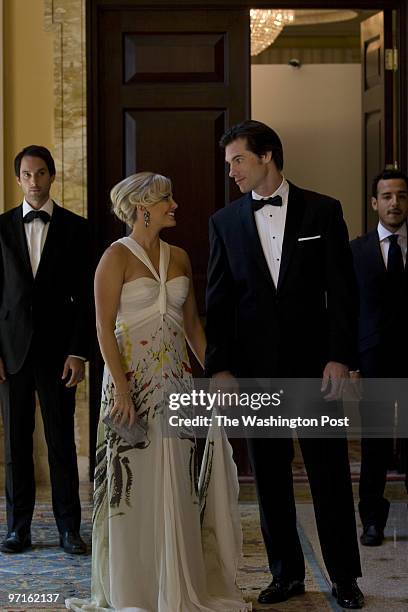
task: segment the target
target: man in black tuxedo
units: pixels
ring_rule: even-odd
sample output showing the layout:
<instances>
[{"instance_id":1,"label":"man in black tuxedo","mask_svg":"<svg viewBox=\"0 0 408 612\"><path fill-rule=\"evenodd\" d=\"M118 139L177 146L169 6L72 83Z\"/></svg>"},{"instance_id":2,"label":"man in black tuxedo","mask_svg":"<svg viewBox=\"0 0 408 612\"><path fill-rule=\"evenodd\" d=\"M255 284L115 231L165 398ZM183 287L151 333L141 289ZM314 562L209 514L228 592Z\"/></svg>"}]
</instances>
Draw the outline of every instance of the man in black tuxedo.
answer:
<instances>
[{"instance_id":1,"label":"man in black tuxedo","mask_svg":"<svg viewBox=\"0 0 408 612\"><path fill-rule=\"evenodd\" d=\"M408 374L408 363L406 353L408 337L407 315L408 311L408 270L406 264L407 246L408 176L397 170L385 170L373 180L372 201L373 209L378 213L379 221L376 229L351 242L353 256L360 297L359 337L358 342L358 371L351 374L365 378L406 378ZM363 526L363 532L360 539L363 545L375 546L382 544L390 503L384 496L387 470L393 455L393 437L381 438L367 437L363 435L361 445L361 467L359 493L359 511ZM398 397L398 389L390 383L390 401L385 404L368 398L360 403L363 428L373 425L373 412L379 408L384 420L383 425L391 432L394 420L394 405ZM406 410L406 406L399 403L399 409ZM408 475L405 483L408 489Z\"/></svg>"},{"instance_id":2,"label":"man in black tuxedo","mask_svg":"<svg viewBox=\"0 0 408 612\"><path fill-rule=\"evenodd\" d=\"M81 511L80 507L78 473L74 433L75 387L83 378L90 334L91 282L87 221L53 202L49 194L55 175L55 164L50 152L42 146L32 145L22 150L15 158L15 175L24 195L24 203L0 216L0 389L5 438L6 490L8 533L0 548L2 552L21 553L32 544L30 530L35 500L35 485L32 438L35 425L35 390L39 397L47 445L52 491L53 510L60 536L60 544L67 553L80 554L87 550L79 534Z\"/></svg>"},{"instance_id":3,"label":"man in black tuxedo","mask_svg":"<svg viewBox=\"0 0 408 612\"><path fill-rule=\"evenodd\" d=\"M283 149L278 135L266 125L255 121L246 121L226 131L220 142L233 179L245 195L227 207L216 212L210 220L210 256L208 272L206 373L222 385L234 384L230 377L255 378L323 378L322 386L328 400L335 400L339 395L353 351L357 318L355 281L347 232L339 202L326 196L298 188L283 177ZM333 583L333 593L341 605L347 608L363 607L364 598L355 581L361 573L346 439L302 439L300 443L311 486L320 541L326 566ZM296 527L296 513L292 477L293 442L291 438L249 440L249 453L257 488L262 530L273 580L259 596L260 603L275 603L304 592L304 559Z\"/></svg>"}]
</instances>

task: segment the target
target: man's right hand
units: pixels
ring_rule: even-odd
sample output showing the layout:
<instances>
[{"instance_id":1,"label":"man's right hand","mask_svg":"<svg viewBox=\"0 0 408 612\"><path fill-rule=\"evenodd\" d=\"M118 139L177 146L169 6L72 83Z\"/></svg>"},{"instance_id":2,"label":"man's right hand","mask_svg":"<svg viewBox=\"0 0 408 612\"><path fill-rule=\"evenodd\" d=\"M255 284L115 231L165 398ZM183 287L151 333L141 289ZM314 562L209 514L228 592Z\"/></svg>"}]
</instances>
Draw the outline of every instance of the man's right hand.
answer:
<instances>
[{"instance_id":1,"label":"man's right hand","mask_svg":"<svg viewBox=\"0 0 408 612\"><path fill-rule=\"evenodd\" d=\"M6 380L6 371L4 362L2 358L0 356L0 384L4 383Z\"/></svg>"}]
</instances>

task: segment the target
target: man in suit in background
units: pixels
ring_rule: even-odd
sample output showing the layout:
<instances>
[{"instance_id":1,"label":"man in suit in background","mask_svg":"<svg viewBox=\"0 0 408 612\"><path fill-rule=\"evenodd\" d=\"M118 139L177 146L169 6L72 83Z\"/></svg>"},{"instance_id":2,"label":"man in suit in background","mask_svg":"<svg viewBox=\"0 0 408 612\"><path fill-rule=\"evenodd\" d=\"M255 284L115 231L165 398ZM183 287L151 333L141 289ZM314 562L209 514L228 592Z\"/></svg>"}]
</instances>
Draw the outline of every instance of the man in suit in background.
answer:
<instances>
[{"instance_id":1,"label":"man in suit in background","mask_svg":"<svg viewBox=\"0 0 408 612\"><path fill-rule=\"evenodd\" d=\"M5 436L6 492L8 534L0 547L2 552L19 553L31 546L31 524L35 501L35 481L33 459L33 433L35 425L35 390L39 398L48 450L53 510L60 536L60 544L67 553L81 554L87 550L79 534L81 512L76 451L74 435L75 386L83 379L90 335L91 282L87 221L71 212L62 208L50 199L50 189L55 177L55 164L50 152L42 146L29 145L15 157L15 175L24 195L22 205L0 215L0 389Z\"/></svg>"},{"instance_id":2,"label":"man in suit in background","mask_svg":"<svg viewBox=\"0 0 408 612\"><path fill-rule=\"evenodd\" d=\"M349 243L340 203L332 198L298 188L283 177L283 149L278 135L266 125L256 121L246 121L226 131L220 142L233 178L244 196L214 214L210 220L210 254L207 297L207 336L206 373L222 385L234 384L230 377L255 378L323 378L323 387L329 400L339 397L343 380L348 376L348 364L353 353L357 318L356 289ZM355 580L361 573L346 439L299 439L310 482L323 557L333 584L333 593L340 605L347 608L361 608L365 602ZM304 592L304 559L296 526L296 513L292 477L293 442L291 438L249 440L249 452L257 488L262 530L273 580L260 594L259 603L275 603ZM329 409L322 399L323 409Z\"/></svg>"},{"instance_id":3,"label":"man in suit in background","mask_svg":"<svg viewBox=\"0 0 408 612\"><path fill-rule=\"evenodd\" d=\"M367 378L406 378L408 374L407 348L408 344L408 272L406 264L407 248L408 176L397 170L385 170L373 180L372 202L373 209L378 213L379 221L376 229L352 241L351 245L360 297L359 337L358 341L359 371L352 372L351 376ZM364 428L373 423L375 409L379 409L388 423L388 430L392 431L394 416L394 404L398 397L398 390L391 386L389 390L393 395L387 405L367 399L360 404L363 428L361 447L361 467L359 493L359 510L364 529L360 539L363 545L374 546L382 544L390 503L384 497L387 469L393 459L393 437L381 438L364 437ZM399 405L399 409L406 410L406 406Z\"/></svg>"}]
</instances>

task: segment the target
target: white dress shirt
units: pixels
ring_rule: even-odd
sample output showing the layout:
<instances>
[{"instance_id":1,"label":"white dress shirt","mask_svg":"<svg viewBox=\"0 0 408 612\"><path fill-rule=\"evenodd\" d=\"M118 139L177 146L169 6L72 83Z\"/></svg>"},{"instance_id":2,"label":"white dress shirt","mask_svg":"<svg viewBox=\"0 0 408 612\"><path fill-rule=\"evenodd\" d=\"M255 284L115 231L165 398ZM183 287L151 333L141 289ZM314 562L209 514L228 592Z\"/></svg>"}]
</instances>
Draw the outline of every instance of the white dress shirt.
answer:
<instances>
[{"instance_id":1,"label":"white dress shirt","mask_svg":"<svg viewBox=\"0 0 408 612\"><path fill-rule=\"evenodd\" d=\"M39 217L29 223L25 223L24 226L31 265L34 279L36 275L40 261L42 252L48 232L50 223L44 223ZM47 212L52 217L54 204L50 198L39 210ZM30 212L35 210L24 198L23 203L23 218Z\"/></svg>"},{"instance_id":2,"label":"white dress shirt","mask_svg":"<svg viewBox=\"0 0 408 612\"><path fill-rule=\"evenodd\" d=\"M287 180L283 177L281 184L275 192L269 196L261 196L252 190L252 195L253 199L258 200L279 195L282 199L282 207L274 206L270 204L265 205L254 213L257 228L261 244L266 261L276 288L277 287L282 253L282 249L286 218L288 201L289 187Z\"/></svg>"},{"instance_id":3,"label":"white dress shirt","mask_svg":"<svg viewBox=\"0 0 408 612\"><path fill-rule=\"evenodd\" d=\"M42 253L49 229L50 222L44 223L40 218L36 218L29 223L24 223L25 232L29 254L31 266L34 278L36 276L40 262ZM39 209L34 209L24 198L23 203L23 219L29 212L38 210L45 211L52 217L54 206L54 202L50 199ZM86 361L85 357L74 355L70 355L70 357L76 357L84 361Z\"/></svg>"},{"instance_id":4,"label":"white dress shirt","mask_svg":"<svg viewBox=\"0 0 408 612\"><path fill-rule=\"evenodd\" d=\"M398 235L398 244L401 249L403 257L404 267L406 263L407 251L407 226L405 222L396 232L392 232L387 229L379 222L377 228L380 244L382 254L385 266L387 269L388 258L389 244L390 246L389 236Z\"/></svg>"}]
</instances>

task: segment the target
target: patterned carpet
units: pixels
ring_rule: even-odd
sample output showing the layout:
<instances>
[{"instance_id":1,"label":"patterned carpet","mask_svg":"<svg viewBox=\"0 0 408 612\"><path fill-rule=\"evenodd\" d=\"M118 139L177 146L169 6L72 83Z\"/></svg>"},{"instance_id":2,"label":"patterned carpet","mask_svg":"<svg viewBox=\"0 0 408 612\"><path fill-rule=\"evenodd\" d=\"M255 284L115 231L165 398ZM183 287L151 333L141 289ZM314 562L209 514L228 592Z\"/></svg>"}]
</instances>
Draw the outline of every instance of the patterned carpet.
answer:
<instances>
[{"instance_id":1,"label":"patterned carpet","mask_svg":"<svg viewBox=\"0 0 408 612\"><path fill-rule=\"evenodd\" d=\"M12 555L0 554L0 611L5 612L39 611L64 609L64 600L68 597L88 597L90 590L91 556L71 556L64 553L58 544L58 536L49 502L37 503L32 530L33 548L22 555ZM258 506L253 500L253 487L244 488L240 505L244 536L244 556L238 576L238 582L248 600L252 601L255 612L341 612L330 593L330 585L325 574L318 544L313 512L307 485L298 485L297 490L297 507L300 537L306 560L306 594L283 603L270 606L259 605L256 601L259 591L269 583L270 578L259 526ZM362 546L361 553L365 577L359 581L366 595L366 609L372 612L406 612L408 608L408 527L406 494L403 487L395 483L390 485L386 496L393 500L384 546L370 550ZM88 486L82 495L83 519L82 534L88 545L91 540L91 506ZM24 603L21 598L19 603L9 603L9 595L19 593L27 598L28 594L37 594L44 599L46 595L59 594L58 602L48 604ZM0 498L0 520L3 527L0 537L3 537L5 521L4 498Z\"/></svg>"},{"instance_id":2,"label":"patterned carpet","mask_svg":"<svg viewBox=\"0 0 408 612\"><path fill-rule=\"evenodd\" d=\"M64 598L71 596L88 596L90 587L91 555L81 556L68 555L59 547L58 534L50 504L41 503L36 505L32 528L32 535L33 547L22 555L12 555L0 553L0 610L10 610L14 612L22 610L59 609L64 608ZM83 518L81 534L88 545L91 540L91 504L87 502L82 504L83 512ZM43 605L23 603L23 597L27 598L30 593L40 595L39 600L46 599L45 595L59 594L58 602L49 604ZM2 526L5 526L4 498L1 498L0 518ZM14 593L21 594L20 602L10 604L9 596Z\"/></svg>"},{"instance_id":3,"label":"patterned carpet","mask_svg":"<svg viewBox=\"0 0 408 612\"><path fill-rule=\"evenodd\" d=\"M58 610L64 608L64 599L71 596L80 597L89 597L90 587L91 556L72 556L65 554L58 545L58 537L51 509L48 503L37 504L32 529L33 548L22 555L12 555L0 554L0 610L15 612L25 610L35 611L42 610ZM257 594L270 580L267 564L258 524L258 509L256 503L246 502L241 504L241 512L245 537L244 559L238 577L239 586L244 587L244 596L253 601L254 610L273 611L283 610L290 612L298 611L300 600L302 610L309 612L332 610L325 595L319 592L323 587L328 595L328 586L320 572L314 573L309 566L306 587L309 592L301 598L295 598L283 606L262 606L256 603ZM86 501L83 505L83 526L81 532L85 541L90 545L91 537L91 504ZM21 598L30 594L39 594L43 600L47 594L60 594L57 602L48 604L24 603ZM313 558L313 553L305 535L301 531L302 543L308 561ZM21 593L20 603L9 603L9 596L14 593ZM4 527L4 497L1 501L0 515L1 521Z\"/></svg>"}]
</instances>

